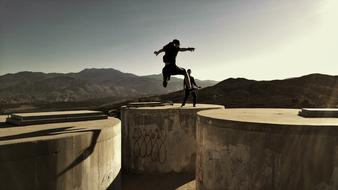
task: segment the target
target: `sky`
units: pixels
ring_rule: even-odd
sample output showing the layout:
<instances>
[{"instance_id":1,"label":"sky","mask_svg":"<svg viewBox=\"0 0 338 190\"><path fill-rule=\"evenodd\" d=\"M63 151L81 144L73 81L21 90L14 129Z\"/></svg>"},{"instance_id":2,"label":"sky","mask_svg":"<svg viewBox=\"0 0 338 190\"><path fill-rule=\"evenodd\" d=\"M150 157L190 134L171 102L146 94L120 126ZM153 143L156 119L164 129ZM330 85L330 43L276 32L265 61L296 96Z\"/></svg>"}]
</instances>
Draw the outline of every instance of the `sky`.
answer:
<instances>
[{"instance_id":1,"label":"sky","mask_svg":"<svg viewBox=\"0 0 338 190\"><path fill-rule=\"evenodd\" d=\"M60 72L64 73L78 72L86 68L113 68L121 71L141 75L157 74L161 72L163 66L162 55L156 56L152 53L174 39L179 39L182 47L196 47L195 52L180 52L177 58L177 65L192 70L192 75L199 79L223 80L230 77L241 77L259 80L269 80L296 77L312 73L320 73L334 75L338 75L338 0L188 0L33 0L0 0L0 75L22 71Z\"/></svg>"}]
</instances>

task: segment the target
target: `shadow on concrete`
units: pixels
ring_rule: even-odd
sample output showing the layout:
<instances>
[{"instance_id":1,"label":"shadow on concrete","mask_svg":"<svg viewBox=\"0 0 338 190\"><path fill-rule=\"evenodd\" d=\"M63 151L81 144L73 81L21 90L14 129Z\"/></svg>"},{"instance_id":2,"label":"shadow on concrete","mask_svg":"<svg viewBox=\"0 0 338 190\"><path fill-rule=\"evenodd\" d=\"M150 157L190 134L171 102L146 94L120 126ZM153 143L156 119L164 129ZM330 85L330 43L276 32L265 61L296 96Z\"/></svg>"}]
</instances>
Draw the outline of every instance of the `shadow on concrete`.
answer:
<instances>
[{"instance_id":1,"label":"shadow on concrete","mask_svg":"<svg viewBox=\"0 0 338 190\"><path fill-rule=\"evenodd\" d=\"M60 176L67 172L80 163L89 157L93 152L100 134L101 132L101 130L97 129L93 130L89 130L92 132L92 136L90 146L85 149L72 163L57 175L58 176Z\"/></svg>"},{"instance_id":2,"label":"shadow on concrete","mask_svg":"<svg viewBox=\"0 0 338 190\"><path fill-rule=\"evenodd\" d=\"M77 128L72 127L74 126L68 126L70 127L66 127L47 129L41 130L25 133L14 135L12 135L0 137L0 141L12 140L26 138L36 137L43 136L47 136L58 135L64 133L84 132L88 132L88 131Z\"/></svg>"},{"instance_id":3,"label":"shadow on concrete","mask_svg":"<svg viewBox=\"0 0 338 190\"><path fill-rule=\"evenodd\" d=\"M100 129L94 129L76 128L72 127L74 126L70 126L68 127L64 127L47 129L30 132L20 134L4 136L0 137L0 142L2 141L15 140L19 139L36 137L45 136L50 136L63 134L76 133L91 132L92 134L90 145L85 149L83 151L73 162L58 174L57 175L58 177L62 175L67 172L80 163L86 159L92 154L94 150L101 131Z\"/></svg>"},{"instance_id":4,"label":"shadow on concrete","mask_svg":"<svg viewBox=\"0 0 338 190\"><path fill-rule=\"evenodd\" d=\"M151 174L122 174L122 190L151 190L155 189L166 190L195 190L195 185L190 185L189 183L193 182L195 178L195 174L186 174L170 173L168 174L157 174L159 175L154 174L150 175Z\"/></svg>"}]
</instances>

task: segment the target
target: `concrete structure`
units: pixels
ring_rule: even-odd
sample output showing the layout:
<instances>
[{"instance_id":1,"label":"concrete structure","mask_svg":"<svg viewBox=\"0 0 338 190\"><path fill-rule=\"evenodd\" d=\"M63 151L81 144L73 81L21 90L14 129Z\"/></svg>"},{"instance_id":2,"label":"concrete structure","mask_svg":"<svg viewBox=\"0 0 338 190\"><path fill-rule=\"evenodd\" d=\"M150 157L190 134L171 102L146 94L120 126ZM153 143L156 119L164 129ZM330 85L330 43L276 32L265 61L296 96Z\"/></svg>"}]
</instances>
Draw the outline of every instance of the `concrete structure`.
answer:
<instances>
[{"instance_id":1,"label":"concrete structure","mask_svg":"<svg viewBox=\"0 0 338 190\"><path fill-rule=\"evenodd\" d=\"M60 123L37 125L30 125L22 127L14 126L4 123L6 117L0 115L0 190L7 190L88 190L102 190L115 183L121 168L121 125L119 119L111 118L102 120Z\"/></svg>"},{"instance_id":2,"label":"concrete structure","mask_svg":"<svg viewBox=\"0 0 338 190\"><path fill-rule=\"evenodd\" d=\"M223 109L223 106L201 104L194 108L190 103L182 109L178 103L173 105L169 105L152 107L122 107L121 113L123 141L123 166L128 172L143 173L157 173L180 172L195 173L196 148L196 124L197 112L202 110L219 109Z\"/></svg>"},{"instance_id":3,"label":"concrete structure","mask_svg":"<svg viewBox=\"0 0 338 190\"><path fill-rule=\"evenodd\" d=\"M35 124L56 123L61 122L80 121L84 121L101 119L105 119L109 118L103 113L99 111L83 110L79 111L65 111L49 112L27 113L11 114L7 119L6 117L6 122L16 125L31 125Z\"/></svg>"},{"instance_id":4,"label":"concrete structure","mask_svg":"<svg viewBox=\"0 0 338 190\"><path fill-rule=\"evenodd\" d=\"M198 112L198 119L197 136L198 146L197 155L196 182L197 190L311 190L334 190L338 189L338 118L306 118L298 116L298 110L294 109L227 109L225 110L213 110Z\"/></svg>"},{"instance_id":5,"label":"concrete structure","mask_svg":"<svg viewBox=\"0 0 338 190\"><path fill-rule=\"evenodd\" d=\"M130 103L129 103L125 106L128 107L150 107L165 106L173 105L173 103L171 102L132 102Z\"/></svg>"},{"instance_id":6,"label":"concrete structure","mask_svg":"<svg viewBox=\"0 0 338 190\"><path fill-rule=\"evenodd\" d=\"M329 118L330 117L334 117L338 118L338 108L303 108L299 113L300 116L307 117L325 117Z\"/></svg>"}]
</instances>

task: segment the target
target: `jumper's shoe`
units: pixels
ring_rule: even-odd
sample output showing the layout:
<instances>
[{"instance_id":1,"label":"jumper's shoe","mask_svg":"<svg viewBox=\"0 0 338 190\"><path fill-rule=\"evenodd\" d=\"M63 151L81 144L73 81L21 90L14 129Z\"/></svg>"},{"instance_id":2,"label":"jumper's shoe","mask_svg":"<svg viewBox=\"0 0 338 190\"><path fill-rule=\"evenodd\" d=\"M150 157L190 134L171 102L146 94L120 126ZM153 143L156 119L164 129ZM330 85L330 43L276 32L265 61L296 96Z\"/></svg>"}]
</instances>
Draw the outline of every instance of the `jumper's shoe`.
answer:
<instances>
[{"instance_id":1,"label":"jumper's shoe","mask_svg":"<svg viewBox=\"0 0 338 190\"><path fill-rule=\"evenodd\" d=\"M163 87L165 87L166 89L167 85L167 81L165 79L163 82Z\"/></svg>"}]
</instances>

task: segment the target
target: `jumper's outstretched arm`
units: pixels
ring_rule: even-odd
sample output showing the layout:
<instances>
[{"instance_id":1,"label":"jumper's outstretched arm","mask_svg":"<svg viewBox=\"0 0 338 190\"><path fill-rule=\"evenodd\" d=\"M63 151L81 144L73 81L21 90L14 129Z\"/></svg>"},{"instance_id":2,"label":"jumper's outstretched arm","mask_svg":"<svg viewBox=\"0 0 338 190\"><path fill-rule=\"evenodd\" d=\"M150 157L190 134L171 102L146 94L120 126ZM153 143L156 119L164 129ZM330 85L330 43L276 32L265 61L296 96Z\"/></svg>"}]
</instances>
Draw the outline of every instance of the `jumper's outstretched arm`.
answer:
<instances>
[{"instance_id":1,"label":"jumper's outstretched arm","mask_svg":"<svg viewBox=\"0 0 338 190\"><path fill-rule=\"evenodd\" d=\"M162 49L161 49L157 51L154 51L154 53L156 56L161 53L165 51Z\"/></svg>"},{"instance_id":2,"label":"jumper's outstretched arm","mask_svg":"<svg viewBox=\"0 0 338 190\"><path fill-rule=\"evenodd\" d=\"M187 47L189 48L180 48L179 52L180 51L183 51L181 52L186 51L191 51L191 52L195 50L195 48L191 47Z\"/></svg>"}]
</instances>

